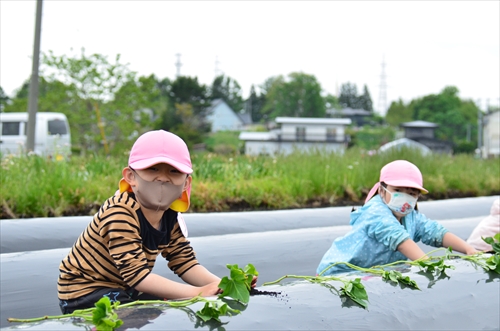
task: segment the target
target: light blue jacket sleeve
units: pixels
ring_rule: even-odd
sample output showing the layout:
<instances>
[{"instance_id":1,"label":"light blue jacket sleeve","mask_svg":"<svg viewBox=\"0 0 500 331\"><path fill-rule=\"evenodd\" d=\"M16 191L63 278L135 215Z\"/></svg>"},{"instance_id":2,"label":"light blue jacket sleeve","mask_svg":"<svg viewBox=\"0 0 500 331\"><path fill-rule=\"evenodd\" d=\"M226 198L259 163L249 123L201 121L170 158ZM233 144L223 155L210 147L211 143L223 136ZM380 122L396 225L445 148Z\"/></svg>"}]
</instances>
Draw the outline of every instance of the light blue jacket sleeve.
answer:
<instances>
[{"instance_id":1,"label":"light blue jacket sleeve","mask_svg":"<svg viewBox=\"0 0 500 331\"><path fill-rule=\"evenodd\" d=\"M418 212L414 212L415 224L415 236L414 241L417 242L420 240L425 244L435 247L442 247L444 234L449 231L439 223L433 220L427 218L425 215Z\"/></svg>"},{"instance_id":2,"label":"light blue jacket sleeve","mask_svg":"<svg viewBox=\"0 0 500 331\"><path fill-rule=\"evenodd\" d=\"M401 224L393 217L393 219L386 219L380 220L376 222L371 222L367 229L367 233L369 237L373 238L377 241L381 243L392 251L396 251L398 246L404 241L410 238L409 234Z\"/></svg>"}]
</instances>

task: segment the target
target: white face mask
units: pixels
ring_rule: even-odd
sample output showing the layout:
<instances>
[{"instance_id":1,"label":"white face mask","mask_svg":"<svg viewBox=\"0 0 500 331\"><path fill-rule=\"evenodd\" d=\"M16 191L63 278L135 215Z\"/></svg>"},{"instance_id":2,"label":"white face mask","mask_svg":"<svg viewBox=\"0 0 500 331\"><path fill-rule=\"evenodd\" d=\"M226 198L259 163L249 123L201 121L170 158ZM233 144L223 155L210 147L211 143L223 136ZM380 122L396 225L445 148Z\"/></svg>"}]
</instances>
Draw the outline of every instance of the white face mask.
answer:
<instances>
[{"instance_id":1,"label":"white face mask","mask_svg":"<svg viewBox=\"0 0 500 331\"><path fill-rule=\"evenodd\" d=\"M387 205L391 210L398 213L402 215L406 215L410 213L414 210L417 200L418 199L406 193L400 192L391 192L382 186L385 190L385 191L391 195L391 198Z\"/></svg>"}]
</instances>

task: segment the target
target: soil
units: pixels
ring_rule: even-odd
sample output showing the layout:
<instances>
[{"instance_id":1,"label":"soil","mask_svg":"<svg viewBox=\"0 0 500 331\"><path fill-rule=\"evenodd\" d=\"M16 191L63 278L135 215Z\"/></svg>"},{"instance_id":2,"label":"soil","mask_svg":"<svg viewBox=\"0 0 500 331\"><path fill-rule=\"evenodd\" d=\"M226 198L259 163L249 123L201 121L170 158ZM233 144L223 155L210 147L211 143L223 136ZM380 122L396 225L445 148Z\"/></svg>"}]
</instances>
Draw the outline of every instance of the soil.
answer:
<instances>
[{"instance_id":1,"label":"soil","mask_svg":"<svg viewBox=\"0 0 500 331\"><path fill-rule=\"evenodd\" d=\"M250 291L250 296L265 295L273 296L276 297L281 294L281 292L263 291L253 288Z\"/></svg>"},{"instance_id":2,"label":"soil","mask_svg":"<svg viewBox=\"0 0 500 331\"><path fill-rule=\"evenodd\" d=\"M344 197L336 198L333 202L328 199L316 199L310 200L302 204L296 204L282 209L318 208L350 206L360 206L364 203L356 195L346 192ZM192 207L188 212L194 213L207 212L227 212L250 211L277 210L263 202L258 208L241 199L229 199L227 200L218 201L218 207L213 210L198 210ZM89 204L84 206L71 207L64 211L59 215L49 210L47 217L65 216L91 216L95 214L101 206L97 204ZM452 199L456 198L477 197L477 194L473 192L464 192L453 190L442 193L430 193L426 195L422 195L418 201L426 201ZM35 217L46 217L45 215L41 215L27 214L19 215L13 212L5 202L0 207L0 219L34 218ZM491 196L496 195L500 195L500 191L496 192L491 192ZM362 192L364 197L369 193L368 192ZM219 206L224 206L223 210Z\"/></svg>"}]
</instances>

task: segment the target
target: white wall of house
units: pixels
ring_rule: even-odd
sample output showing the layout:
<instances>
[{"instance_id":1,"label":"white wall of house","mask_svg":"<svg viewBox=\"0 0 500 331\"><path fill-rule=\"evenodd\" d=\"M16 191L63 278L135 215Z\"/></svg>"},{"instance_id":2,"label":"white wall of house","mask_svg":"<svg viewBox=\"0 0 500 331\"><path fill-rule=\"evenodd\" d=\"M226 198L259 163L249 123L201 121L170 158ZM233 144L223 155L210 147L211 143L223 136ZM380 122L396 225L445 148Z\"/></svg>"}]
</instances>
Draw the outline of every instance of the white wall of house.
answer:
<instances>
[{"instance_id":1,"label":"white wall of house","mask_svg":"<svg viewBox=\"0 0 500 331\"><path fill-rule=\"evenodd\" d=\"M339 153L343 154L345 150L346 144L332 143L323 143L317 142L313 143L301 142L281 142L279 148L279 153L286 155L290 154L296 151L307 153L307 152L312 153L316 152L327 153Z\"/></svg>"},{"instance_id":2,"label":"white wall of house","mask_svg":"<svg viewBox=\"0 0 500 331\"><path fill-rule=\"evenodd\" d=\"M221 101L214 106L211 113L207 116L207 120L211 123L211 132L226 131L237 131L243 129L243 122L225 102Z\"/></svg>"},{"instance_id":3,"label":"white wall of house","mask_svg":"<svg viewBox=\"0 0 500 331\"><path fill-rule=\"evenodd\" d=\"M482 149L484 158L496 157L500 157L500 111L497 111L488 115L484 119L486 123L483 128L483 147Z\"/></svg>"},{"instance_id":4,"label":"white wall of house","mask_svg":"<svg viewBox=\"0 0 500 331\"><path fill-rule=\"evenodd\" d=\"M279 154L289 154L295 151L308 152L320 151L326 153L343 153L347 145L345 137L345 127L351 123L351 119L331 119L309 118L295 118L277 117L276 123L281 124L281 128L272 132L242 132L239 139L245 141L245 151L246 155L255 155L266 154L270 155Z\"/></svg>"},{"instance_id":5,"label":"white wall of house","mask_svg":"<svg viewBox=\"0 0 500 331\"><path fill-rule=\"evenodd\" d=\"M274 155L278 153L279 153L279 146L280 145L275 142L271 141L246 141L245 144L245 155L257 156L260 155Z\"/></svg>"}]
</instances>

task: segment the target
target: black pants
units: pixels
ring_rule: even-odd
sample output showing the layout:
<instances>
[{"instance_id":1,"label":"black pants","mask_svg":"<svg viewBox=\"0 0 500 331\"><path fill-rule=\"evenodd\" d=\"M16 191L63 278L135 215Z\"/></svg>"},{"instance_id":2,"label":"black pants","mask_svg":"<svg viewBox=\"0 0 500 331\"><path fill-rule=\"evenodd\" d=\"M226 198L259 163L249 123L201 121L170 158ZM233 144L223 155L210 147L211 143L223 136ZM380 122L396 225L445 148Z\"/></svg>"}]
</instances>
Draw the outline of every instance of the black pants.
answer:
<instances>
[{"instance_id":1,"label":"black pants","mask_svg":"<svg viewBox=\"0 0 500 331\"><path fill-rule=\"evenodd\" d=\"M102 288L79 298L68 300L59 300L59 304L62 314L71 314L75 310L95 307L95 303L103 297L108 297L112 303L118 301L122 304L140 300L164 300L161 298L134 290L127 290L116 288Z\"/></svg>"}]
</instances>

